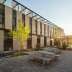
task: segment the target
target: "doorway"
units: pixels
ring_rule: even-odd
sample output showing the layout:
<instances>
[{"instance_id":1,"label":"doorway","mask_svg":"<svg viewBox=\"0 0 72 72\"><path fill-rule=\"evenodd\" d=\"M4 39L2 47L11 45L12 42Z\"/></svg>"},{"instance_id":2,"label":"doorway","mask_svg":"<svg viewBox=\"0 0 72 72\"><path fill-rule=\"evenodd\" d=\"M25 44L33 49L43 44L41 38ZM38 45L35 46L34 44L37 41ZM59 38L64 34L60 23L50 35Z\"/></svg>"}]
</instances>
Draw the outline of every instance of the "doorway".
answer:
<instances>
[{"instance_id":1,"label":"doorway","mask_svg":"<svg viewBox=\"0 0 72 72\"><path fill-rule=\"evenodd\" d=\"M32 38L28 38L27 41L27 47L28 49L32 48Z\"/></svg>"},{"instance_id":2,"label":"doorway","mask_svg":"<svg viewBox=\"0 0 72 72\"><path fill-rule=\"evenodd\" d=\"M45 36L44 38L44 47L48 46L47 45L47 40Z\"/></svg>"},{"instance_id":3,"label":"doorway","mask_svg":"<svg viewBox=\"0 0 72 72\"><path fill-rule=\"evenodd\" d=\"M9 30L5 30L4 35L4 51L14 50L13 49L13 37L9 35L10 31Z\"/></svg>"},{"instance_id":4,"label":"doorway","mask_svg":"<svg viewBox=\"0 0 72 72\"><path fill-rule=\"evenodd\" d=\"M50 46L52 46L52 40L50 40Z\"/></svg>"},{"instance_id":5,"label":"doorway","mask_svg":"<svg viewBox=\"0 0 72 72\"><path fill-rule=\"evenodd\" d=\"M40 48L40 36L38 36L37 39L37 48Z\"/></svg>"}]
</instances>

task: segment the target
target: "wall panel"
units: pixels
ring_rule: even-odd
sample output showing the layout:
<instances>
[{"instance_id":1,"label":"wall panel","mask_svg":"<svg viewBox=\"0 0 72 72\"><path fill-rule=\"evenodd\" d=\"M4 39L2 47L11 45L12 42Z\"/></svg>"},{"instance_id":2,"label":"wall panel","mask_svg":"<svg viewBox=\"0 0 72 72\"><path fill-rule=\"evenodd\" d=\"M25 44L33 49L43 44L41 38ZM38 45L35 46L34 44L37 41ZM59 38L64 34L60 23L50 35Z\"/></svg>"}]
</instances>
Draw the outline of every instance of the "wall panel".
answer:
<instances>
[{"instance_id":1,"label":"wall panel","mask_svg":"<svg viewBox=\"0 0 72 72\"><path fill-rule=\"evenodd\" d=\"M6 6L5 7L5 28L8 29L12 29L12 9Z\"/></svg>"}]
</instances>

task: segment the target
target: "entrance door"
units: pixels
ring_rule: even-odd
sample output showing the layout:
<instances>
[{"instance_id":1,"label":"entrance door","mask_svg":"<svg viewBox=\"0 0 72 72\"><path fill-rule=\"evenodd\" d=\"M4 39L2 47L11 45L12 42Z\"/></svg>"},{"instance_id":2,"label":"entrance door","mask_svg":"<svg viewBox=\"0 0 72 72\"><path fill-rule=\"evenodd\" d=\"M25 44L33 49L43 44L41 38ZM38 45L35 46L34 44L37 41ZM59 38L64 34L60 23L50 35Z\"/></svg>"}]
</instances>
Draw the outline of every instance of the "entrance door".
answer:
<instances>
[{"instance_id":1,"label":"entrance door","mask_svg":"<svg viewBox=\"0 0 72 72\"><path fill-rule=\"evenodd\" d=\"M50 40L50 46L52 46L52 40Z\"/></svg>"},{"instance_id":2,"label":"entrance door","mask_svg":"<svg viewBox=\"0 0 72 72\"><path fill-rule=\"evenodd\" d=\"M37 40L37 48L40 48L40 37L38 35Z\"/></svg>"},{"instance_id":3,"label":"entrance door","mask_svg":"<svg viewBox=\"0 0 72 72\"><path fill-rule=\"evenodd\" d=\"M46 48L47 42L46 37L44 37L44 45Z\"/></svg>"},{"instance_id":4,"label":"entrance door","mask_svg":"<svg viewBox=\"0 0 72 72\"><path fill-rule=\"evenodd\" d=\"M4 51L5 51L13 50L13 36L12 38L9 34L10 31L9 30L5 30L4 37Z\"/></svg>"},{"instance_id":5,"label":"entrance door","mask_svg":"<svg viewBox=\"0 0 72 72\"><path fill-rule=\"evenodd\" d=\"M32 38L28 38L27 41L27 47L28 49L32 48Z\"/></svg>"}]
</instances>

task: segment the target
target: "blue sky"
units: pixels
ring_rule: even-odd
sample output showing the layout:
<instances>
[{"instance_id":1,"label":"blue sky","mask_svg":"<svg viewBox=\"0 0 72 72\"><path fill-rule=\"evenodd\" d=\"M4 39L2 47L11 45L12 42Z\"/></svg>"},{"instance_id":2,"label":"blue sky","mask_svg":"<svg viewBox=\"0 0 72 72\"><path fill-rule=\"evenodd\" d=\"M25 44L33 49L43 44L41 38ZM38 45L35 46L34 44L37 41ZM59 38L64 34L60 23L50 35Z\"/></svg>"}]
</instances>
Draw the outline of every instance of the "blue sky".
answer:
<instances>
[{"instance_id":1,"label":"blue sky","mask_svg":"<svg viewBox=\"0 0 72 72\"><path fill-rule=\"evenodd\" d=\"M63 28L64 28L66 34L72 34L72 0L16 0L25 5L34 11L38 13L42 16L51 21L57 25Z\"/></svg>"}]
</instances>

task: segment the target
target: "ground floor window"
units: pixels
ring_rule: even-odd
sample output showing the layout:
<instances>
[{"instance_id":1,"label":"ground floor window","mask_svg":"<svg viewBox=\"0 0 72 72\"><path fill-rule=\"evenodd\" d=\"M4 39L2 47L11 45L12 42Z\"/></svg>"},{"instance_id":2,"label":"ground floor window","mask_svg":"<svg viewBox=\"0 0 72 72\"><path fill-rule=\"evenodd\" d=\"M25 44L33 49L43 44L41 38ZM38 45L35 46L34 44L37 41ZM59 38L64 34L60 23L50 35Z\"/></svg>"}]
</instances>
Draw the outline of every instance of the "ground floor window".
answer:
<instances>
[{"instance_id":1,"label":"ground floor window","mask_svg":"<svg viewBox=\"0 0 72 72\"><path fill-rule=\"evenodd\" d=\"M32 38L28 38L27 41L27 47L28 49L32 48Z\"/></svg>"},{"instance_id":2,"label":"ground floor window","mask_svg":"<svg viewBox=\"0 0 72 72\"><path fill-rule=\"evenodd\" d=\"M5 51L13 50L13 37L9 35L10 30L9 32L9 30L5 30L4 35L4 51Z\"/></svg>"},{"instance_id":3,"label":"ground floor window","mask_svg":"<svg viewBox=\"0 0 72 72\"><path fill-rule=\"evenodd\" d=\"M37 48L40 48L40 36L38 36L37 39Z\"/></svg>"}]
</instances>

